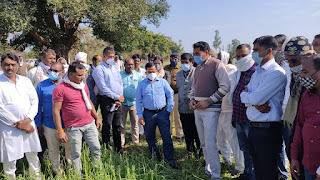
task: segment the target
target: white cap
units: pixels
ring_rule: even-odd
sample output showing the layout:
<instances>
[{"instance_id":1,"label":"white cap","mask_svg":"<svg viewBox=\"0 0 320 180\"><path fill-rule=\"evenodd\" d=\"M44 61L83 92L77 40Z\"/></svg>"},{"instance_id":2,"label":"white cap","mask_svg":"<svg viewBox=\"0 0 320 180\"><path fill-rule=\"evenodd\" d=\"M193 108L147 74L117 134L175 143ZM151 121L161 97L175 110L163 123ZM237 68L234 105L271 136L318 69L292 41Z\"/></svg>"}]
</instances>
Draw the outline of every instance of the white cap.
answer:
<instances>
[{"instance_id":1,"label":"white cap","mask_svg":"<svg viewBox=\"0 0 320 180\"><path fill-rule=\"evenodd\" d=\"M87 63L87 53L83 52L78 52L75 57L75 61L76 60L86 61L84 62Z\"/></svg>"}]
</instances>

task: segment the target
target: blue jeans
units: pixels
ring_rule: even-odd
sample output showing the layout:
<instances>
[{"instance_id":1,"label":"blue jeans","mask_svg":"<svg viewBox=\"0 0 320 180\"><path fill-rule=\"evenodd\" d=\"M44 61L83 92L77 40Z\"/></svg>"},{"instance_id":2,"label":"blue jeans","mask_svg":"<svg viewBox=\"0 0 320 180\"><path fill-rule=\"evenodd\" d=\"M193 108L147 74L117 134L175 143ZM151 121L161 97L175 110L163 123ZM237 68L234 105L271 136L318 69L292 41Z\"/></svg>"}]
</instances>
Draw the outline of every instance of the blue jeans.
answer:
<instances>
[{"instance_id":1,"label":"blue jeans","mask_svg":"<svg viewBox=\"0 0 320 180\"><path fill-rule=\"evenodd\" d=\"M249 135L249 122L245 122L241 123L240 122L236 122L236 127L238 139L240 150L244 152L243 153L245 161L245 167L244 174L253 180L255 179L255 174L253 168L253 162L252 157L249 150L248 133Z\"/></svg>"},{"instance_id":2,"label":"blue jeans","mask_svg":"<svg viewBox=\"0 0 320 180\"><path fill-rule=\"evenodd\" d=\"M308 173L310 172L305 168L305 172L304 170L305 174L305 180L315 180L316 179L316 175Z\"/></svg>"},{"instance_id":3,"label":"blue jeans","mask_svg":"<svg viewBox=\"0 0 320 180\"><path fill-rule=\"evenodd\" d=\"M155 130L157 125L159 129L163 142L163 149L165 160L170 163L174 163L174 150L170 132L170 122L169 113L165 109L160 112L156 113L146 110L144 110L143 115L145 122L144 130L145 132L145 137L148 144L149 150L152 156L154 152L158 159L162 159L158 148L156 145L155 136Z\"/></svg>"}]
</instances>

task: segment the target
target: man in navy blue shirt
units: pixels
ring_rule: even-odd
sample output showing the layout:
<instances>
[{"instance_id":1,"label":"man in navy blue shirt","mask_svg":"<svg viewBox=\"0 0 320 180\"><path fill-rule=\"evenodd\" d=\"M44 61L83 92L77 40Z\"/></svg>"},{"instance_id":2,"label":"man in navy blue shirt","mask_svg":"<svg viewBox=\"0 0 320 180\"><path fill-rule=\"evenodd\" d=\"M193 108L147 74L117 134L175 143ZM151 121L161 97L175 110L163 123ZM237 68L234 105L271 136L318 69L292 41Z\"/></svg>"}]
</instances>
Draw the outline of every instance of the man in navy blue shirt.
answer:
<instances>
[{"instance_id":1,"label":"man in navy blue shirt","mask_svg":"<svg viewBox=\"0 0 320 180\"><path fill-rule=\"evenodd\" d=\"M55 125L53 120L52 107L52 94L53 90L59 83L59 81L64 73L64 69L62 63L55 62L50 66L49 73L49 78L43 81L38 84L36 90L38 95L39 103L38 109L38 113L35 118L35 123L36 123L39 134L43 134L45 137L48 149L49 158L51 162L53 171L57 174L61 174L63 171L60 165L60 141L59 141ZM71 152L69 142L65 143L65 149L67 162L71 164Z\"/></svg>"},{"instance_id":2,"label":"man in navy blue shirt","mask_svg":"<svg viewBox=\"0 0 320 180\"><path fill-rule=\"evenodd\" d=\"M136 100L137 114L139 118L139 123L144 126L145 131L145 135L151 155L155 154L159 161L161 160L161 156L158 148L155 143L155 131L157 125L159 128L163 142L163 148L165 160L171 167L175 169L179 169L174 160L174 150L170 132L170 121L169 117L172 110L174 106L173 95L173 91L172 89L166 80L157 77L157 69L153 63L147 63L145 67L146 67L147 78L140 82L137 88L136 95ZM142 112L142 107L144 109Z\"/></svg>"}]
</instances>

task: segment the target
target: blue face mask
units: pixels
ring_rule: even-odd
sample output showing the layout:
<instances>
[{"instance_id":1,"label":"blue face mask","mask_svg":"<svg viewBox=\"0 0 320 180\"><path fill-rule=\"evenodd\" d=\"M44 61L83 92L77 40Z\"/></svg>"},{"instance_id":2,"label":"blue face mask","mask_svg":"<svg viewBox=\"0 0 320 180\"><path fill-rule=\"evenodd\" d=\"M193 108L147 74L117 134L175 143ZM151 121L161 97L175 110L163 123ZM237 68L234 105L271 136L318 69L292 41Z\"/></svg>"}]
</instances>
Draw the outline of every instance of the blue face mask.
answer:
<instances>
[{"instance_id":1,"label":"blue face mask","mask_svg":"<svg viewBox=\"0 0 320 180\"><path fill-rule=\"evenodd\" d=\"M179 62L175 61L170 61L171 66L177 66L177 63Z\"/></svg>"},{"instance_id":2,"label":"blue face mask","mask_svg":"<svg viewBox=\"0 0 320 180\"><path fill-rule=\"evenodd\" d=\"M205 61L204 60L203 61L201 56L194 56L194 60L196 64L201 64Z\"/></svg>"},{"instance_id":3,"label":"blue face mask","mask_svg":"<svg viewBox=\"0 0 320 180\"><path fill-rule=\"evenodd\" d=\"M252 54L252 58L256 63L261 64L261 63L263 59L263 57L259 57L259 53L257 52L253 52Z\"/></svg>"},{"instance_id":4,"label":"blue face mask","mask_svg":"<svg viewBox=\"0 0 320 180\"><path fill-rule=\"evenodd\" d=\"M190 70L191 67L190 64L181 64L181 66L182 70L186 72Z\"/></svg>"},{"instance_id":5,"label":"blue face mask","mask_svg":"<svg viewBox=\"0 0 320 180\"><path fill-rule=\"evenodd\" d=\"M50 71L49 74L49 78L52 80L59 80L59 73Z\"/></svg>"}]
</instances>

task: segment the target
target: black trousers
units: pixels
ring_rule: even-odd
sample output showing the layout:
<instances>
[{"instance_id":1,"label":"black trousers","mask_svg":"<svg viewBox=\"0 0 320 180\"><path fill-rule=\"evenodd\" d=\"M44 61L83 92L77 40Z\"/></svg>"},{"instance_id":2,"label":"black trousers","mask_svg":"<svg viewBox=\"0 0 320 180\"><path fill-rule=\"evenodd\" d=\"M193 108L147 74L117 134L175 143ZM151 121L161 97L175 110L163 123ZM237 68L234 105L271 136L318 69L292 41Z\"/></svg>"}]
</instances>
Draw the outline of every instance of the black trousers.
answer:
<instances>
[{"instance_id":1,"label":"black trousers","mask_svg":"<svg viewBox=\"0 0 320 180\"><path fill-rule=\"evenodd\" d=\"M180 113L180 118L182 125L183 130L185 137L186 147L188 152L195 152L200 149L200 142L195 123L195 119L194 114L188 114ZM196 143L196 147L195 145Z\"/></svg>"},{"instance_id":2,"label":"black trousers","mask_svg":"<svg viewBox=\"0 0 320 180\"><path fill-rule=\"evenodd\" d=\"M110 110L112 106L115 102L115 100L110 98L106 96L102 96L98 95L97 97L98 97L100 103L100 107L102 115L102 124L103 122L102 131L102 140L104 145L106 145L107 149L110 142L110 129L112 124L113 140L115 149L118 151L122 149L121 144L121 131L122 111L122 106L118 107L118 109L112 112L110 112Z\"/></svg>"}]
</instances>

